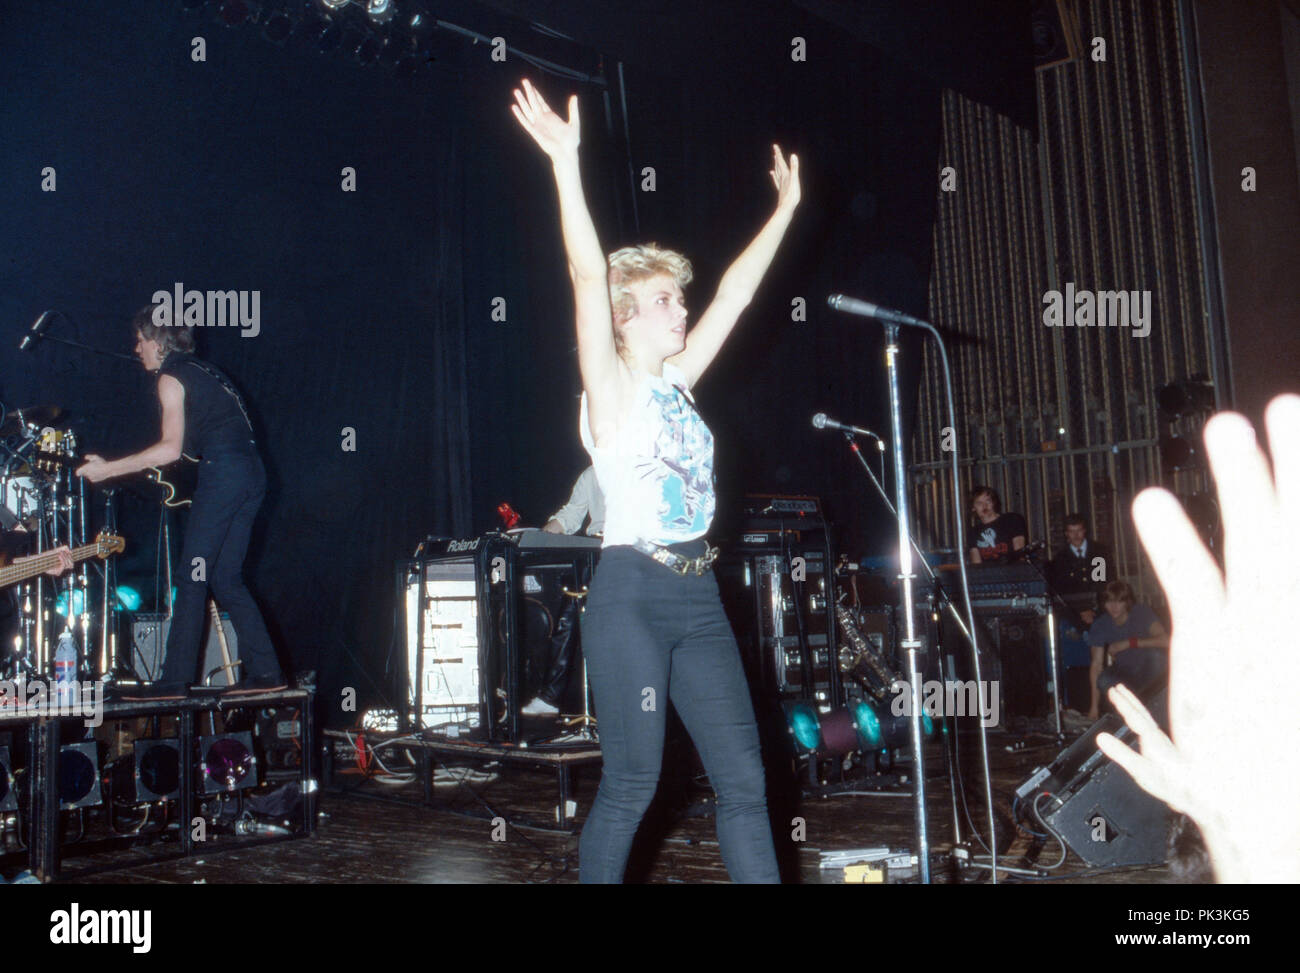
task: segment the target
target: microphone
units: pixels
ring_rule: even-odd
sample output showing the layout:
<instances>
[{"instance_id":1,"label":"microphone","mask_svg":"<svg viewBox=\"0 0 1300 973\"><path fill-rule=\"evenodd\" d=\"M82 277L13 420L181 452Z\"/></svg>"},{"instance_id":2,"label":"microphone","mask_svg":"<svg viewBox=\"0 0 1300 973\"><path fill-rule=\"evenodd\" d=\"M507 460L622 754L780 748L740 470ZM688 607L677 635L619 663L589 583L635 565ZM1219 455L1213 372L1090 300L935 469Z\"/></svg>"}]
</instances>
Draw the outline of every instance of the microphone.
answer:
<instances>
[{"instance_id":1,"label":"microphone","mask_svg":"<svg viewBox=\"0 0 1300 973\"><path fill-rule=\"evenodd\" d=\"M902 312L840 294L834 294L828 297L828 304L831 308L842 312L876 319L893 324L929 328L926 322Z\"/></svg>"},{"instance_id":2,"label":"microphone","mask_svg":"<svg viewBox=\"0 0 1300 973\"><path fill-rule=\"evenodd\" d=\"M870 430L859 427L844 424L829 418L823 413L817 413L812 419L812 425L819 429L830 429L841 430L851 434L871 437L876 440L882 452L885 448L883 439L878 435Z\"/></svg>"},{"instance_id":3,"label":"microphone","mask_svg":"<svg viewBox=\"0 0 1300 973\"><path fill-rule=\"evenodd\" d=\"M1046 541L1039 540L1028 544L1020 550L1011 552L1007 559L1012 562L1028 559L1031 555L1039 553L1046 548Z\"/></svg>"},{"instance_id":4,"label":"microphone","mask_svg":"<svg viewBox=\"0 0 1300 973\"><path fill-rule=\"evenodd\" d=\"M24 351L28 349L35 339L39 338L45 326L46 321L51 315L55 313L53 310L47 310L42 313L31 327L28 333L22 339L19 346L19 351Z\"/></svg>"}]
</instances>

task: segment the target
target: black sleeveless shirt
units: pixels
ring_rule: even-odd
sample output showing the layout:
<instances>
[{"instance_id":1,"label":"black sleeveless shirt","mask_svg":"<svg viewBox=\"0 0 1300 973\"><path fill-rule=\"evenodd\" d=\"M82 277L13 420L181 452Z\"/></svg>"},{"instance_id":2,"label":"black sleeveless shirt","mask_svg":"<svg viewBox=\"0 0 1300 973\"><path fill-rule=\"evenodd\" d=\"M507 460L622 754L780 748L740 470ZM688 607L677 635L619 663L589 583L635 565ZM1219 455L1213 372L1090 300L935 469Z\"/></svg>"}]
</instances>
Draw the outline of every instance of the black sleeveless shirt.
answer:
<instances>
[{"instance_id":1,"label":"black sleeveless shirt","mask_svg":"<svg viewBox=\"0 0 1300 973\"><path fill-rule=\"evenodd\" d=\"M185 433L183 450L188 456L197 457L222 452L255 451L254 436L243 399L225 374L214 366L189 354L173 352L167 356L158 374L172 376L184 386Z\"/></svg>"}]
</instances>

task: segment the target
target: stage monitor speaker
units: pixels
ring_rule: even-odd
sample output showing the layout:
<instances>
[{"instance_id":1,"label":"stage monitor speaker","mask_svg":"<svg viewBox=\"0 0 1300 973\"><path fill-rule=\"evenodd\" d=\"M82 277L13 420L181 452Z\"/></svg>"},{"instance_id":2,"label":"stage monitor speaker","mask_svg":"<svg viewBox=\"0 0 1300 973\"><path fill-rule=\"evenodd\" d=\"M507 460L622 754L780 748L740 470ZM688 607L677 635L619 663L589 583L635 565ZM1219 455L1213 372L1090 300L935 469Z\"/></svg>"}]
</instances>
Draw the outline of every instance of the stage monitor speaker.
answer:
<instances>
[{"instance_id":1,"label":"stage monitor speaker","mask_svg":"<svg viewBox=\"0 0 1300 973\"><path fill-rule=\"evenodd\" d=\"M1015 792L1022 802L1033 805L1036 799L1040 818L1055 831L1072 851L1092 867L1105 867L1164 863L1167 856L1167 841L1172 814L1168 806L1141 789L1128 773L1099 751L1095 738L1102 732L1110 732L1132 747L1135 737L1119 717L1111 714L1102 718L1066 749L1046 768L1041 768ZM1162 712L1166 704L1164 690L1145 703L1154 715Z\"/></svg>"},{"instance_id":2,"label":"stage monitor speaker","mask_svg":"<svg viewBox=\"0 0 1300 973\"><path fill-rule=\"evenodd\" d=\"M146 681L160 680L172 615L160 613L137 613L134 617L131 666L137 677ZM204 652L201 677L213 673L210 685L225 686L231 684L223 667L220 645L217 633L209 620L205 620L207 635ZM232 661L238 660L238 642L236 633L227 614L223 612L221 618ZM235 669L237 679L243 675L238 665Z\"/></svg>"}]
</instances>

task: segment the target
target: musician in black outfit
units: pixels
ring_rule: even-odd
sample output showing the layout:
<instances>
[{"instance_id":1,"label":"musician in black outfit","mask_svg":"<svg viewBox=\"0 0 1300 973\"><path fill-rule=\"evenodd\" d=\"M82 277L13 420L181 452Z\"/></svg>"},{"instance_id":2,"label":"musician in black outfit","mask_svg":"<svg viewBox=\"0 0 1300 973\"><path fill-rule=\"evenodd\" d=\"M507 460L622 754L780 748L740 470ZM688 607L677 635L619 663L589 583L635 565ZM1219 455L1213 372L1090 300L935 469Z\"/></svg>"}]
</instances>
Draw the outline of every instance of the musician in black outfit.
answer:
<instances>
[{"instance_id":1,"label":"musician in black outfit","mask_svg":"<svg viewBox=\"0 0 1300 973\"><path fill-rule=\"evenodd\" d=\"M1066 547L1049 563L1048 578L1053 588L1079 616L1085 627L1093 625L1098 608L1098 600L1107 583L1116 578L1111 572L1111 558L1107 551L1088 537L1088 523L1082 515L1075 513L1065 519Z\"/></svg>"},{"instance_id":2,"label":"musician in black outfit","mask_svg":"<svg viewBox=\"0 0 1300 973\"><path fill-rule=\"evenodd\" d=\"M975 525L969 533L967 545L970 563L977 564L1011 560L1014 553L1024 549L1027 541L1027 526L1023 516L1013 512L1002 513L1000 497L991 487L981 485L974 488L971 495L971 511L975 518Z\"/></svg>"},{"instance_id":3,"label":"musician in black outfit","mask_svg":"<svg viewBox=\"0 0 1300 973\"><path fill-rule=\"evenodd\" d=\"M147 370L158 374L157 389L162 408L162 434L157 444L112 462L91 454L77 472L94 483L177 461L183 455L202 458L176 578L178 586L161 678L147 693L150 697L183 696L187 686L203 678L198 670L209 586L219 607L228 613L236 632L244 679L240 690L283 689L284 680L260 611L243 581L242 571L252 526L266 490L265 473L241 396L222 372L194 356L193 330L183 326L156 323L154 306L146 306L131 321L136 335L135 352Z\"/></svg>"}]
</instances>

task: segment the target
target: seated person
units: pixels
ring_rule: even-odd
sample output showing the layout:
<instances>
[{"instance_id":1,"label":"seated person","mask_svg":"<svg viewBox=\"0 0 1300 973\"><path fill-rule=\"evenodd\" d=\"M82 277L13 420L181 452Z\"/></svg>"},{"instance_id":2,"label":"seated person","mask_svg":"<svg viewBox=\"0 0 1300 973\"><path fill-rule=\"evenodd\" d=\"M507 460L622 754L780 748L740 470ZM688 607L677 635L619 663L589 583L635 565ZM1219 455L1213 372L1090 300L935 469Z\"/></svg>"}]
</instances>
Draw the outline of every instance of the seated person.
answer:
<instances>
[{"instance_id":1,"label":"seated person","mask_svg":"<svg viewBox=\"0 0 1300 973\"><path fill-rule=\"evenodd\" d=\"M1010 560L1013 553L1024 549L1027 541L1027 527L1024 517L1014 512L1002 513L1000 499L996 491L987 486L976 486L971 495L971 510L977 522L968 535L968 548L970 564L978 564Z\"/></svg>"},{"instance_id":2,"label":"seated person","mask_svg":"<svg viewBox=\"0 0 1300 973\"><path fill-rule=\"evenodd\" d=\"M1088 524L1084 517L1076 513L1068 516L1065 521L1066 547L1051 560L1048 570L1048 578L1052 587L1078 615L1085 629L1093 623L1097 614L1098 600L1108 582L1113 576L1110 554L1088 537Z\"/></svg>"},{"instance_id":3,"label":"seated person","mask_svg":"<svg viewBox=\"0 0 1300 973\"><path fill-rule=\"evenodd\" d=\"M545 642L546 658L529 659L533 669L540 674L537 695L520 710L523 716L548 716L557 714L574 662L575 637L580 609L580 601L565 597L552 634ZM553 515L543 529L551 533L572 535L578 533L584 522L588 522L585 532L588 536L600 537L603 532L605 513L604 499L596 480L594 466L589 466L576 480L568 502Z\"/></svg>"},{"instance_id":4,"label":"seated person","mask_svg":"<svg viewBox=\"0 0 1300 973\"><path fill-rule=\"evenodd\" d=\"M543 529L551 533L572 535L578 533L584 522L589 517L589 523L584 533L593 537L602 537L605 515L604 497L598 486L593 465L589 466L578 478L574 485L568 502L550 518Z\"/></svg>"},{"instance_id":5,"label":"seated person","mask_svg":"<svg viewBox=\"0 0 1300 973\"><path fill-rule=\"evenodd\" d=\"M1106 584L1103 596L1104 614L1100 615L1088 630L1086 639L1092 651L1090 708L1087 717L1091 720L1099 719L1099 695L1121 682L1138 697L1157 685L1166 675L1168 666L1167 651L1169 640L1166 630L1150 608L1136 602L1133 590L1126 582L1117 580ZM1105 670L1108 657L1114 663Z\"/></svg>"}]
</instances>

